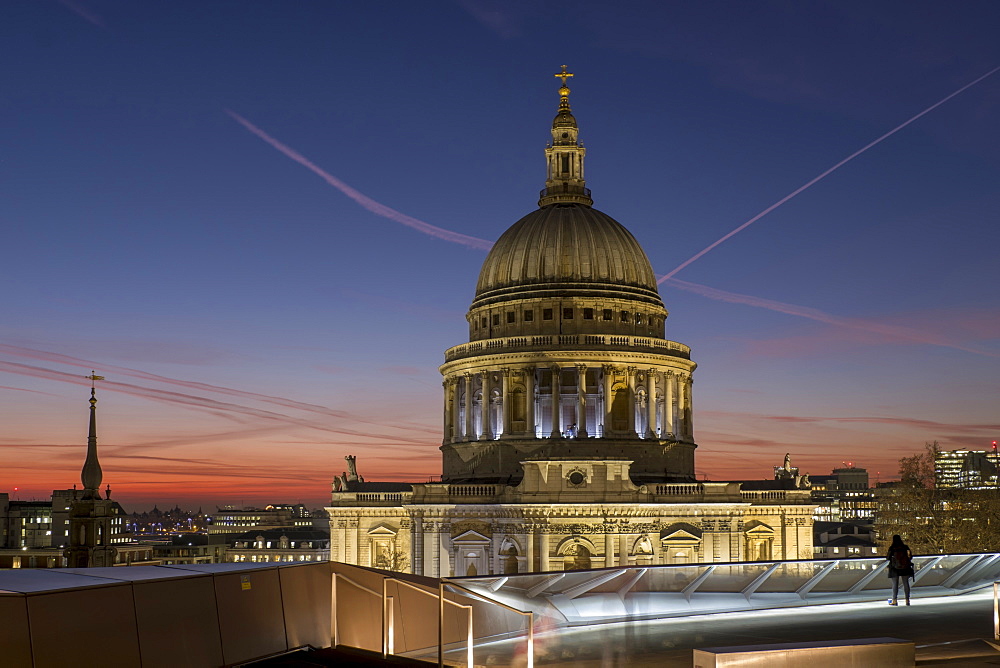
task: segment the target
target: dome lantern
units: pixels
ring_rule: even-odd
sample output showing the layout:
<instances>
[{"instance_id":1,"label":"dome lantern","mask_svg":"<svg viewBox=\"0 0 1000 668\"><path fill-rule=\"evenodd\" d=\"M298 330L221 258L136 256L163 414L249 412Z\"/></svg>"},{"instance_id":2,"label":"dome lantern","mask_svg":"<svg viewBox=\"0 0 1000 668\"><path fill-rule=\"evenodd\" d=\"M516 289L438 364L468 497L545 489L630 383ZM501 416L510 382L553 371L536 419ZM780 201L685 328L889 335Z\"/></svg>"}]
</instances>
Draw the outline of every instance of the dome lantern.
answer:
<instances>
[{"instance_id":1,"label":"dome lantern","mask_svg":"<svg viewBox=\"0 0 1000 668\"><path fill-rule=\"evenodd\" d=\"M567 66L563 64L561 72L554 75L563 82L559 89L560 101L559 108L552 125L552 142L546 147L547 171L546 188L541 191L538 206L543 207L551 204L564 203L577 203L589 206L593 204L589 190L585 186L583 166L586 149L578 142L578 127L569 104L570 89L566 84L566 79L575 75L567 71Z\"/></svg>"}]
</instances>

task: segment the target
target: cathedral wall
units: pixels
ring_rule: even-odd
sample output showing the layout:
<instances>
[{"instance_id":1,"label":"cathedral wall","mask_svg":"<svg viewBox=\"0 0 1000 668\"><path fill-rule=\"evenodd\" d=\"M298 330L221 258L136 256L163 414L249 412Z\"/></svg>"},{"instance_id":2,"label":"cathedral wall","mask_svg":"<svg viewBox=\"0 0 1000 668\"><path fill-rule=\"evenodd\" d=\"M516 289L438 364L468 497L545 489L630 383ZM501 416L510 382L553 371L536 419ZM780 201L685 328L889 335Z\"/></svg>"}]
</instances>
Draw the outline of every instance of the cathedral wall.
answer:
<instances>
[{"instance_id":1,"label":"cathedral wall","mask_svg":"<svg viewBox=\"0 0 1000 668\"><path fill-rule=\"evenodd\" d=\"M609 567L781 560L812 558L811 505L690 504L573 504L437 504L388 508L331 508L331 559L357 565L380 567L437 577L571 570Z\"/></svg>"}]
</instances>

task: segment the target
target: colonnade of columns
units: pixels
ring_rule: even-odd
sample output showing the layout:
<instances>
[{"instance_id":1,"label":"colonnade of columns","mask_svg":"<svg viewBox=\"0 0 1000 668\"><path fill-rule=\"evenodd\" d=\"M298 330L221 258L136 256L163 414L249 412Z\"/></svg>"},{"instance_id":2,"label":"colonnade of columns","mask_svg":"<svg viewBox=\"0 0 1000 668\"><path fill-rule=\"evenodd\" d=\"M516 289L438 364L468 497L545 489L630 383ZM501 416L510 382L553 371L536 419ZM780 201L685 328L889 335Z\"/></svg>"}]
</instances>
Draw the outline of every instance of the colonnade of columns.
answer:
<instances>
[{"instance_id":1,"label":"colonnade of columns","mask_svg":"<svg viewBox=\"0 0 1000 668\"><path fill-rule=\"evenodd\" d=\"M444 382L444 430L446 443L516 438L579 438L604 437L693 440L692 411L692 378L684 371L605 365L572 364L560 366L487 369L447 377ZM564 383L564 371L571 371L572 381Z\"/></svg>"}]
</instances>

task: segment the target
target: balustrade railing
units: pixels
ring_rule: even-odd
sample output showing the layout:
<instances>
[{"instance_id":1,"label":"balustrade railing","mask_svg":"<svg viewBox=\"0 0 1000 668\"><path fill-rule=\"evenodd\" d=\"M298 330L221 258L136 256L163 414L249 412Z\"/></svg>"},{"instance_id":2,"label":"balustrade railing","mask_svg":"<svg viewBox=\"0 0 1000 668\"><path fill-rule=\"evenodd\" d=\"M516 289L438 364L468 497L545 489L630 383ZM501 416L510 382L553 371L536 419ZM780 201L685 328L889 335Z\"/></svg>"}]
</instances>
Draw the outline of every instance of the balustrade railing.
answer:
<instances>
[{"instance_id":1,"label":"balustrade railing","mask_svg":"<svg viewBox=\"0 0 1000 668\"><path fill-rule=\"evenodd\" d=\"M445 352L446 361L458 359L486 350L508 350L513 351L557 344L563 346L614 346L665 351L669 354L690 359L690 348L678 342L655 338L620 335L605 335L587 334L585 335L551 335L502 337L471 342L452 347Z\"/></svg>"},{"instance_id":2,"label":"balustrade railing","mask_svg":"<svg viewBox=\"0 0 1000 668\"><path fill-rule=\"evenodd\" d=\"M504 487L503 485L448 485L448 490L449 496L462 497L493 497L499 494Z\"/></svg>"},{"instance_id":3,"label":"balustrade railing","mask_svg":"<svg viewBox=\"0 0 1000 668\"><path fill-rule=\"evenodd\" d=\"M696 483L694 484L657 484L655 487L655 494L659 496L681 496L702 495L704 492L704 485Z\"/></svg>"}]
</instances>

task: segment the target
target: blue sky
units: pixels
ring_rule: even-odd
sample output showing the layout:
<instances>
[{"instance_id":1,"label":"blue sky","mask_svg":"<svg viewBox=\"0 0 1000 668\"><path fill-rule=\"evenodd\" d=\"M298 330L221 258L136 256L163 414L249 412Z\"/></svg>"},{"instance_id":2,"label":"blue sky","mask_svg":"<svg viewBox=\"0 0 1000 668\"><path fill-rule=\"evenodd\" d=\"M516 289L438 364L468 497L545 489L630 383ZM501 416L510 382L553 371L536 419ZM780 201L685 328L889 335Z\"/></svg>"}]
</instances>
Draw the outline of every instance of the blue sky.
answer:
<instances>
[{"instance_id":1,"label":"blue sky","mask_svg":"<svg viewBox=\"0 0 1000 668\"><path fill-rule=\"evenodd\" d=\"M176 499L200 503L322 502L347 453L369 479L423 480L439 472L441 353L468 338L464 317L485 251L433 236L371 211L237 122L232 113L376 204L455 233L490 241L533 208L544 181L543 150L558 100L555 73L566 62L595 205L631 229L661 276L867 144L1000 65L1000 6L992 2L757 2L581 3L519 2L127 2L88 0L41 1L5 6L0 36L6 67L0 104L0 202L5 241L0 246L0 398L5 432L0 438L0 488L30 499L77 482L84 453L89 369L107 376L100 393L102 463L117 498L137 506ZM1000 304L998 259L1000 207L1000 72L975 84L849 162L677 273L660 287L668 310L667 336L693 348L698 473L716 479L766 477L787 451L802 469L820 475L848 460L891 478L898 459L937 439L945 447L985 448L1000 435Z\"/></svg>"}]
</instances>

